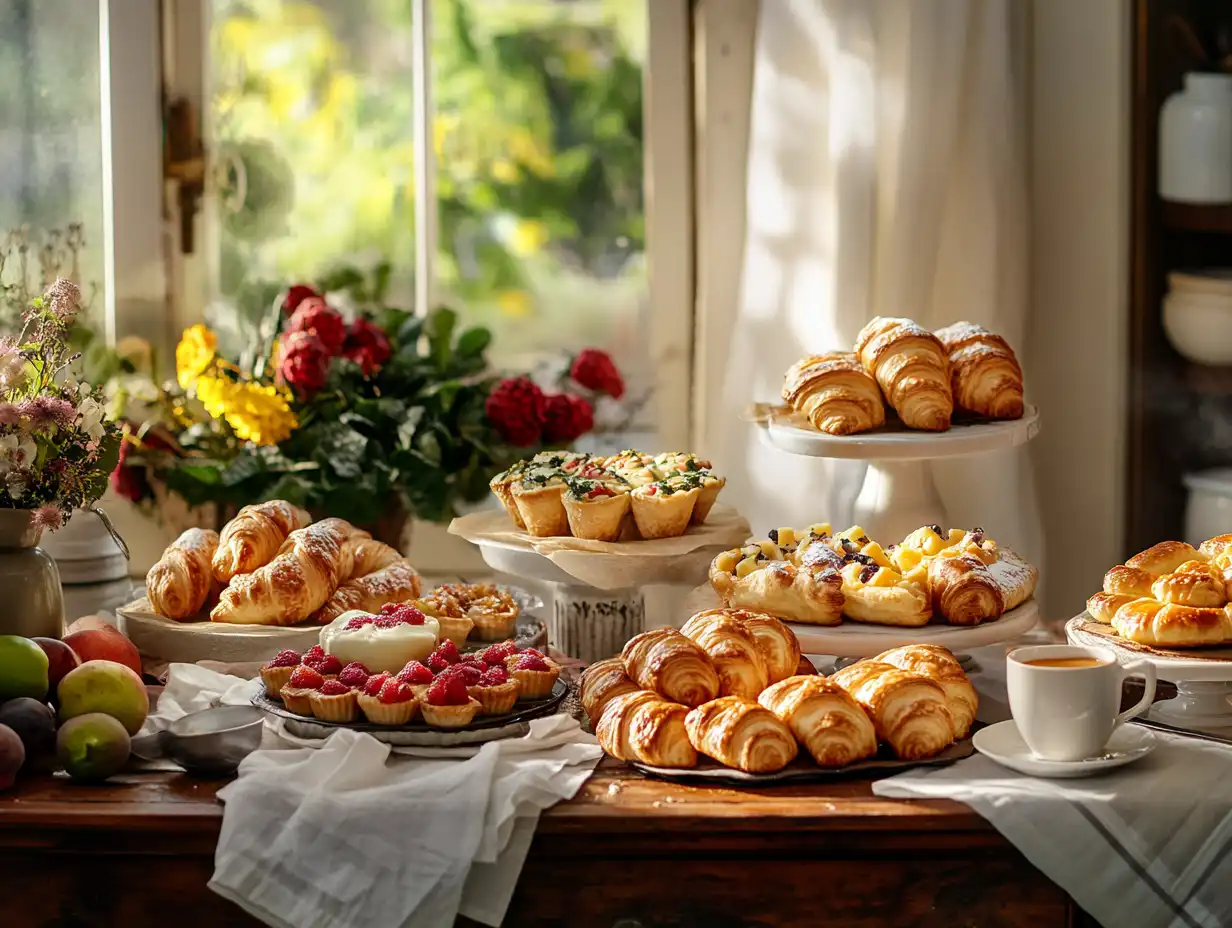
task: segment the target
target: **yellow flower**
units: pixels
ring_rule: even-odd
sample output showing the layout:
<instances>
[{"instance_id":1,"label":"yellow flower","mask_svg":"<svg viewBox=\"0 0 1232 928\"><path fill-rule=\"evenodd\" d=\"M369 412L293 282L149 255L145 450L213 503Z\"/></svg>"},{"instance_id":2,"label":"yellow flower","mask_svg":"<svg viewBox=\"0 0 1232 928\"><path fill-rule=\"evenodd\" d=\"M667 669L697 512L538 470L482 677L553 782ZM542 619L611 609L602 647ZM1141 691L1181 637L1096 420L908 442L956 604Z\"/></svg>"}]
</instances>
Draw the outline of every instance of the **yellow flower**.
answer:
<instances>
[{"instance_id":1,"label":"yellow flower","mask_svg":"<svg viewBox=\"0 0 1232 928\"><path fill-rule=\"evenodd\" d=\"M523 257L533 255L540 251L549 239L549 233L546 225L538 220L518 220L513 229L510 244L515 254Z\"/></svg>"},{"instance_id":2,"label":"yellow flower","mask_svg":"<svg viewBox=\"0 0 1232 928\"><path fill-rule=\"evenodd\" d=\"M227 410L230 405L234 384L230 381L224 378L212 375L198 377L193 386L194 391L198 399L211 417L217 419L224 418Z\"/></svg>"},{"instance_id":3,"label":"yellow flower","mask_svg":"<svg viewBox=\"0 0 1232 928\"><path fill-rule=\"evenodd\" d=\"M194 381L206 371L216 355L217 341L216 335L204 325L198 324L186 329L176 349L177 380L181 388L186 390L192 387Z\"/></svg>"},{"instance_id":4,"label":"yellow flower","mask_svg":"<svg viewBox=\"0 0 1232 928\"><path fill-rule=\"evenodd\" d=\"M285 440L298 425L298 421L290 406L290 392L284 387L246 382L231 385L224 414L227 422L241 440L250 441L258 445L273 445Z\"/></svg>"},{"instance_id":5,"label":"yellow flower","mask_svg":"<svg viewBox=\"0 0 1232 928\"><path fill-rule=\"evenodd\" d=\"M532 310L531 298L528 293L522 290L504 290L497 294L497 303L501 311L506 315L517 318L529 315Z\"/></svg>"}]
</instances>

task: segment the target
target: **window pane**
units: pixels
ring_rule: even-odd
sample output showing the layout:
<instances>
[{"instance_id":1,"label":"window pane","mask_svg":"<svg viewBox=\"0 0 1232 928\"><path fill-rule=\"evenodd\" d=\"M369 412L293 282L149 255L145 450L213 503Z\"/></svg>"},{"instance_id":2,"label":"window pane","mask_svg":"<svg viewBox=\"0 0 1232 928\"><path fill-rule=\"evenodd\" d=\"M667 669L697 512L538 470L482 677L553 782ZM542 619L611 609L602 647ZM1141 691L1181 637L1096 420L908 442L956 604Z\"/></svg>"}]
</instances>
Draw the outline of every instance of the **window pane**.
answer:
<instances>
[{"instance_id":1,"label":"window pane","mask_svg":"<svg viewBox=\"0 0 1232 928\"><path fill-rule=\"evenodd\" d=\"M268 289L303 279L315 280L344 263L368 268L384 260L393 263L391 300L410 306L413 274L412 57L410 0L211 0L210 106L207 144L220 170L217 286L221 295L254 314L267 305Z\"/></svg>"},{"instance_id":2,"label":"window pane","mask_svg":"<svg viewBox=\"0 0 1232 928\"><path fill-rule=\"evenodd\" d=\"M547 352L593 345L609 349L632 384L648 382L647 284L644 239L642 98L647 26L647 0L434 0L432 41L439 220L438 290L461 308L471 321L485 323L495 331L494 356L518 367Z\"/></svg>"},{"instance_id":3,"label":"window pane","mask_svg":"<svg viewBox=\"0 0 1232 928\"><path fill-rule=\"evenodd\" d=\"M25 291L40 292L44 278L71 274L82 284L83 293L97 313L102 307L103 257L102 216L102 147L100 126L99 37L99 5L81 0L0 0L0 119L0 251L5 259L0 281L19 306ZM22 257L12 231L28 225L24 292L22 286ZM12 306L5 299L0 326L7 328L13 323ZM82 225L69 239L69 225Z\"/></svg>"}]
</instances>

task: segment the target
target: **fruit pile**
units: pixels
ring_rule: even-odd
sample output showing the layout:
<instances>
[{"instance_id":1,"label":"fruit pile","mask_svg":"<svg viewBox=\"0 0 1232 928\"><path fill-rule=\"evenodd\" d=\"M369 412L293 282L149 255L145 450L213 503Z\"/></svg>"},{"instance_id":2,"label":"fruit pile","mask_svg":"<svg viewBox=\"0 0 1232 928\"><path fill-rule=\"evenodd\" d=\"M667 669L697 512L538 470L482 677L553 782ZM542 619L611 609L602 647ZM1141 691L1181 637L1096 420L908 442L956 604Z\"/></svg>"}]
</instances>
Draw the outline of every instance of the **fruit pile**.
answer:
<instances>
[{"instance_id":1,"label":"fruit pile","mask_svg":"<svg viewBox=\"0 0 1232 928\"><path fill-rule=\"evenodd\" d=\"M0 790L12 786L19 773L64 769L75 782L99 782L120 771L130 759L131 737L141 729L150 707L137 650L119 631L97 618L87 618L74 623L63 640L0 635Z\"/></svg>"}]
</instances>

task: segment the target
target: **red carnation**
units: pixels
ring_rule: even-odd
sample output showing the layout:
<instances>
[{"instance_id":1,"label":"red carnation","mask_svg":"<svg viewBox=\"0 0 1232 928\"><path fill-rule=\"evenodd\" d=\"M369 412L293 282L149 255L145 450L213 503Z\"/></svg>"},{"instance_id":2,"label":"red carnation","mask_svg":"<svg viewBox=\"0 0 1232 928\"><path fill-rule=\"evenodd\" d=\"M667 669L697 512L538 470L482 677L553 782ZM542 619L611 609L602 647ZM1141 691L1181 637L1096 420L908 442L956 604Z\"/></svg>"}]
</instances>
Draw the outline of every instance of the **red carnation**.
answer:
<instances>
[{"instance_id":1,"label":"red carnation","mask_svg":"<svg viewBox=\"0 0 1232 928\"><path fill-rule=\"evenodd\" d=\"M351 326L342 350L343 356L357 362L361 367L365 376L372 376L391 356L391 346L384 331L370 321L362 317L356 319Z\"/></svg>"},{"instance_id":2,"label":"red carnation","mask_svg":"<svg viewBox=\"0 0 1232 928\"><path fill-rule=\"evenodd\" d=\"M331 355L320 338L311 332L298 331L284 334L279 372L283 381L305 394L315 394L323 387L328 377Z\"/></svg>"},{"instance_id":3,"label":"red carnation","mask_svg":"<svg viewBox=\"0 0 1232 928\"><path fill-rule=\"evenodd\" d=\"M135 503L140 501L144 498L147 485L143 469L137 467L127 463L132 447L131 442L126 439L121 442L117 466L110 476L110 483L116 494Z\"/></svg>"},{"instance_id":4,"label":"red carnation","mask_svg":"<svg viewBox=\"0 0 1232 928\"><path fill-rule=\"evenodd\" d=\"M290 287L284 297L282 305L282 312L287 315L291 315L305 299L320 296L312 287L302 284L297 284Z\"/></svg>"},{"instance_id":5,"label":"red carnation","mask_svg":"<svg viewBox=\"0 0 1232 928\"><path fill-rule=\"evenodd\" d=\"M546 397L543 432L544 440L550 444L568 444L590 431L594 425L593 409L587 400L574 394L562 393Z\"/></svg>"},{"instance_id":6,"label":"red carnation","mask_svg":"<svg viewBox=\"0 0 1232 928\"><path fill-rule=\"evenodd\" d=\"M541 389L526 377L503 379L492 391L485 402L485 412L488 419L505 440L518 447L530 446L539 442L543 431L546 401Z\"/></svg>"},{"instance_id":7,"label":"red carnation","mask_svg":"<svg viewBox=\"0 0 1232 928\"><path fill-rule=\"evenodd\" d=\"M317 336L331 356L339 353L347 336L346 325L339 313L327 305L321 297L311 296L304 300L294 312L287 328L287 332L307 332Z\"/></svg>"},{"instance_id":8,"label":"red carnation","mask_svg":"<svg viewBox=\"0 0 1232 928\"><path fill-rule=\"evenodd\" d=\"M607 353L597 349L588 348L581 351L573 361L570 372L571 379L583 387L619 399L623 396L625 388L623 378L611 358Z\"/></svg>"}]
</instances>

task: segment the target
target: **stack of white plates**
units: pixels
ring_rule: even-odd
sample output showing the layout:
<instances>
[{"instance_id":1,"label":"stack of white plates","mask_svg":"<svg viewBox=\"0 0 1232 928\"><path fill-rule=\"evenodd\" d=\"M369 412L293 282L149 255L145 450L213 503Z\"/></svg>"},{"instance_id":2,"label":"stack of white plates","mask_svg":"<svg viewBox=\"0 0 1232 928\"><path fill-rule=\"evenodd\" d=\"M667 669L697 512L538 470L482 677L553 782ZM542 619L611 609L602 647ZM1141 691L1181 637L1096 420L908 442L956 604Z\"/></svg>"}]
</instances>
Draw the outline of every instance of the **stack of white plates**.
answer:
<instances>
[{"instance_id":1,"label":"stack of white plates","mask_svg":"<svg viewBox=\"0 0 1232 928\"><path fill-rule=\"evenodd\" d=\"M1232 267L1169 273L1169 292L1163 301L1163 325L1169 341L1180 354L1196 363L1211 366L1232 365Z\"/></svg>"}]
</instances>

